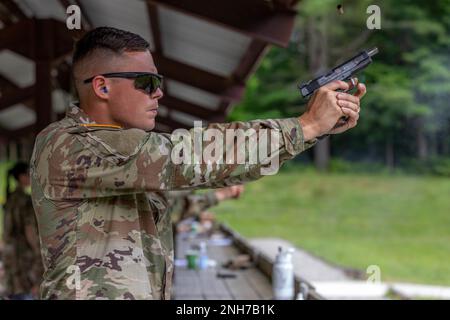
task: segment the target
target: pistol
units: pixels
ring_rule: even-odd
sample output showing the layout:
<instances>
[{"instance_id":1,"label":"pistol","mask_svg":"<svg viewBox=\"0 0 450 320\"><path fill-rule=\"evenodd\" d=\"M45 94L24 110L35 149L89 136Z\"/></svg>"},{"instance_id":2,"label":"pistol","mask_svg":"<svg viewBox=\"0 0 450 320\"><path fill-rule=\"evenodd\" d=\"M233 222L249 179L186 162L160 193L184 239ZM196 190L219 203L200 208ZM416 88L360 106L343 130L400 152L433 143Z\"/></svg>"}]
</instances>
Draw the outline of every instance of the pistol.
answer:
<instances>
[{"instance_id":1,"label":"pistol","mask_svg":"<svg viewBox=\"0 0 450 320\"><path fill-rule=\"evenodd\" d=\"M304 98L308 97L315 92L314 91L327 84L335 80L340 80L345 81L351 79L351 77L359 71L367 67L372 61L371 57L378 53L378 49L379 48L375 47L369 50L365 50L343 63L334 68L326 73L314 79L300 85L299 84L299 88L301 93Z\"/></svg>"}]
</instances>

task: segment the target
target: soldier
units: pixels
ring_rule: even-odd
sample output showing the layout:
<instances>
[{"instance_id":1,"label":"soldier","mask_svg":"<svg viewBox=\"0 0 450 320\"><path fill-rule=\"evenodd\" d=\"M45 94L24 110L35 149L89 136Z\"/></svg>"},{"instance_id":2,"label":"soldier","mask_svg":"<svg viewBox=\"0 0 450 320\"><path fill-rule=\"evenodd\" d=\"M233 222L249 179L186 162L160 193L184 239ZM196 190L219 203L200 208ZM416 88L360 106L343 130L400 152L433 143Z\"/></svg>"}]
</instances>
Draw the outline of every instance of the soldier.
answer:
<instances>
[{"instance_id":1,"label":"soldier","mask_svg":"<svg viewBox=\"0 0 450 320\"><path fill-rule=\"evenodd\" d=\"M169 213L173 223L177 223L189 217L199 217L207 209L218 204L220 202L229 199L237 199L243 191L244 189L243 185L238 185L224 188L200 194L195 194L192 190L184 191L171 191L168 193L169 205Z\"/></svg>"},{"instance_id":2,"label":"soldier","mask_svg":"<svg viewBox=\"0 0 450 320\"><path fill-rule=\"evenodd\" d=\"M173 253L171 224L167 214L167 191L200 188L217 188L239 184L260 178L267 162L259 161L255 163L223 162L194 163L173 161L173 157L185 155L179 147L181 143L198 143L197 139L181 142L174 141L171 135L151 132L155 125L159 99L163 96L161 85L162 76L158 75L147 42L137 34L103 26L89 32L76 44L73 60L73 74L80 103L69 107L65 118L48 126L37 136L31 162L32 196L40 232L45 271L40 295L45 299L169 299L173 269ZM356 125L359 115L359 101L365 92L365 86L359 85L357 94L336 93L337 89L348 90L349 84L337 81L320 89L311 99L306 112L298 118L215 124L200 129L200 133L212 129L222 134L238 129L254 133L255 145L250 146L235 139L225 141L223 152L234 151L247 155L250 148L259 145L269 150L268 159L276 158L282 163L312 146L318 136L343 132ZM279 137L277 147L272 150L272 139L262 140L259 134L268 130ZM211 141L201 141L199 147L210 147ZM342 116L348 116L348 121L337 127ZM196 130L189 132L195 136Z\"/></svg>"},{"instance_id":3,"label":"soldier","mask_svg":"<svg viewBox=\"0 0 450 320\"><path fill-rule=\"evenodd\" d=\"M9 182L7 186L7 200L5 205L3 238L4 244L3 258L5 273L5 289L7 298L16 300L29 300L37 298L39 285L42 280L43 268L40 252L39 240L35 215L32 204L31 197L25 192L30 185L29 169L27 164L19 162L8 172L8 183L11 176L15 179L17 186L14 192L9 193Z\"/></svg>"}]
</instances>

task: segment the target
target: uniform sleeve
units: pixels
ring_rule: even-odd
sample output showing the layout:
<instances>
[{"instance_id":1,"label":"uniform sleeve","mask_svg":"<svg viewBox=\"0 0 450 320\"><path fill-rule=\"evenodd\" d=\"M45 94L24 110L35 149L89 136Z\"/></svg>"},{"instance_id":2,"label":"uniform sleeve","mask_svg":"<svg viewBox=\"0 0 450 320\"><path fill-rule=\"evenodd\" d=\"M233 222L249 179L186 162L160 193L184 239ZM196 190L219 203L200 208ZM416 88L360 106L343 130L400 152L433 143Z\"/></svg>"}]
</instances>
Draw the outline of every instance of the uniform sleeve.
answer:
<instances>
[{"instance_id":1,"label":"uniform sleeve","mask_svg":"<svg viewBox=\"0 0 450 320\"><path fill-rule=\"evenodd\" d=\"M42 144L42 150L37 152L33 173L34 177L43 188L44 195L51 199L77 199L143 192L177 190L197 188L216 188L239 184L258 179L264 175L271 174L272 169L305 150L315 143L305 143L301 127L297 118L276 120L267 120L221 124L211 124L207 127L175 132L171 135L155 133L149 133L136 129L112 131L104 130L58 134L53 135L52 142ZM243 140L232 135L237 132L245 136ZM219 147L221 141L224 147Z\"/></svg>"}]
</instances>

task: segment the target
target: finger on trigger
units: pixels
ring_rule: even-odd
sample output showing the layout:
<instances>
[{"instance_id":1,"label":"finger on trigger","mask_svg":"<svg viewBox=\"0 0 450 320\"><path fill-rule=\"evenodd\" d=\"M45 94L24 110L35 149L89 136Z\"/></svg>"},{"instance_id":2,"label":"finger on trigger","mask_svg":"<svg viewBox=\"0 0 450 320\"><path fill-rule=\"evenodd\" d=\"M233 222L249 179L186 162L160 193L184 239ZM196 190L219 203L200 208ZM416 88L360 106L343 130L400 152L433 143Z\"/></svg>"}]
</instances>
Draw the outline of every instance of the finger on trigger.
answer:
<instances>
[{"instance_id":1,"label":"finger on trigger","mask_svg":"<svg viewBox=\"0 0 450 320\"><path fill-rule=\"evenodd\" d=\"M356 85L357 87L358 82L358 78L357 77L353 77L351 78L350 79L348 83L349 87L348 91L349 90L350 90L354 88Z\"/></svg>"}]
</instances>

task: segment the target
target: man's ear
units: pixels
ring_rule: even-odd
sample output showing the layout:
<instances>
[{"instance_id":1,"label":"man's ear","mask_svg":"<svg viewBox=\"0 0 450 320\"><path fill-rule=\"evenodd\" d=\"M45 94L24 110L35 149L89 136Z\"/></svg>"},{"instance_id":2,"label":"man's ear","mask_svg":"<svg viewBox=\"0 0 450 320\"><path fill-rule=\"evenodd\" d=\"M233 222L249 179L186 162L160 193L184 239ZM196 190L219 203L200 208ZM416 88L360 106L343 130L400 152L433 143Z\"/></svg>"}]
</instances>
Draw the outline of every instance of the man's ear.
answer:
<instances>
[{"instance_id":1,"label":"man's ear","mask_svg":"<svg viewBox=\"0 0 450 320\"><path fill-rule=\"evenodd\" d=\"M109 97L109 90L108 85L106 80L103 76L99 75L99 76L94 77L91 83L92 88L95 94L95 95L101 99L108 99Z\"/></svg>"}]
</instances>

